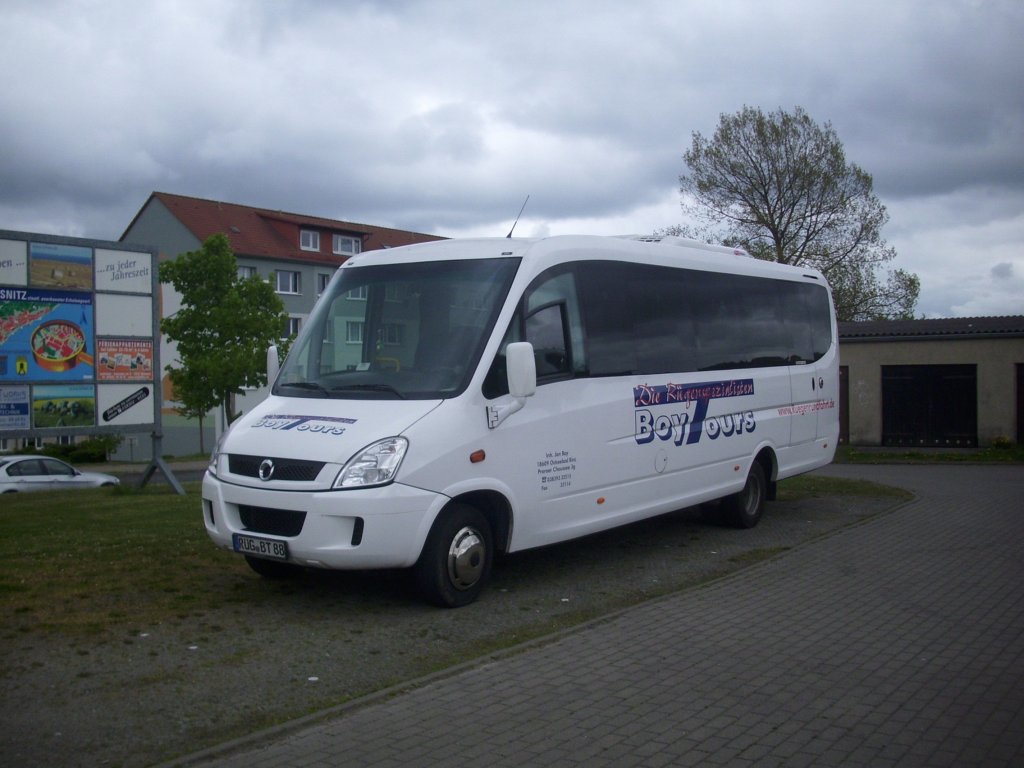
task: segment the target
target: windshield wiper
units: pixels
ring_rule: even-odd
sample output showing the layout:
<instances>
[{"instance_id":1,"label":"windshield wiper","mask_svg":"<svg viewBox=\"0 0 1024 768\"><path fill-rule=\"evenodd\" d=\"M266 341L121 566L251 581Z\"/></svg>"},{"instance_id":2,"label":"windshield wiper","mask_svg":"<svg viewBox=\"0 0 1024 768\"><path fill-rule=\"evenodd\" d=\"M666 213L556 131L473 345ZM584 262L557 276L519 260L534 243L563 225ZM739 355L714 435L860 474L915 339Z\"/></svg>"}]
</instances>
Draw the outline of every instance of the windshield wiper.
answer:
<instances>
[{"instance_id":1,"label":"windshield wiper","mask_svg":"<svg viewBox=\"0 0 1024 768\"><path fill-rule=\"evenodd\" d=\"M279 388L287 387L301 389L312 390L328 396L330 394L329 390L322 385L316 382L306 381L302 381L298 382L293 382L283 383L279 385Z\"/></svg>"},{"instance_id":2,"label":"windshield wiper","mask_svg":"<svg viewBox=\"0 0 1024 768\"><path fill-rule=\"evenodd\" d=\"M403 394L391 385L380 383L372 384L356 384L340 385L330 389L330 393L357 391L382 392L392 394L399 399L407 399Z\"/></svg>"}]
</instances>

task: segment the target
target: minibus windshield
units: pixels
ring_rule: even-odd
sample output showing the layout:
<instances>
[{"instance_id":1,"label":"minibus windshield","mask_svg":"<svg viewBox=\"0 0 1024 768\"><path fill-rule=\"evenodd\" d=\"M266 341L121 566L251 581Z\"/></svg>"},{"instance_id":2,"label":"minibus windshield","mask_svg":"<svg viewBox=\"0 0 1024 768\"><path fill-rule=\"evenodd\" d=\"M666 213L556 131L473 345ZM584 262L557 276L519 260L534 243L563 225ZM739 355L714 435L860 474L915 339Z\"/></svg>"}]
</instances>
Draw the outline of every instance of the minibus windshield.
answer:
<instances>
[{"instance_id":1,"label":"minibus windshield","mask_svg":"<svg viewBox=\"0 0 1024 768\"><path fill-rule=\"evenodd\" d=\"M278 395L313 398L434 399L453 397L465 389L507 294L520 260L516 258L457 260L359 266L343 269L330 283L287 356L272 392Z\"/></svg>"}]
</instances>

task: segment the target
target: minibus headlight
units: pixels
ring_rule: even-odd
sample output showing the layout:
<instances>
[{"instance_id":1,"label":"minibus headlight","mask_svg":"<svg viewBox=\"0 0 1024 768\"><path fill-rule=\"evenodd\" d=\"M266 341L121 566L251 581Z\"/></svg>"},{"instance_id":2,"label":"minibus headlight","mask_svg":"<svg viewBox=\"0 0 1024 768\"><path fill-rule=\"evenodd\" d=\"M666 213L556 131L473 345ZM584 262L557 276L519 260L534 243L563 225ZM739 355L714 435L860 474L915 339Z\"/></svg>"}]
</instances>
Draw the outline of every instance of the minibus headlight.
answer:
<instances>
[{"instance_id":1,"label":"minibus headlight","mask_svg":"<svg viewBox=\"0 0 1024 768\"><path fill-rule=\"evenodd\" d=\"M227 436L227 431L225 430L219 438L211 454L207 470L212 476L216 477L218 473L218 463L223 444Z\"/></svg>"},{"instance_id":2,"label":"minibus headlight","mask_svg":"<svg viewBox=\"0 0 1024 768\"><path fill-rule=\"evenodd\" d=\"M352 457L343 468L333 483L333 488L353 488L377 486L392 482L403 459L409 443L404 437L392 437L377 442L368 446Z\"/></svg>"}]
</instances>

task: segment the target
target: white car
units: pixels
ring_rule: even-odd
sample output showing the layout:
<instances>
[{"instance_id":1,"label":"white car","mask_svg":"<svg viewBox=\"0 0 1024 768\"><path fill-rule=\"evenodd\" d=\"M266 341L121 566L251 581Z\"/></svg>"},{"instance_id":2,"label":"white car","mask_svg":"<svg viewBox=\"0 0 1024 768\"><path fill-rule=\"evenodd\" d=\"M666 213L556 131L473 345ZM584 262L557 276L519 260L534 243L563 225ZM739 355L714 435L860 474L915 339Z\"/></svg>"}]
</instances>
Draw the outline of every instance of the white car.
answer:
<instances>
[{"instance_id":1,"label":"white car","mask_svg":"<svg viewBox=\"0 0 1024 768\"><path fill-rule=\"evenodd\" d=\"M109 486L119 485L120 481L117 477L106 474L79 470L60 460L51 457L39 455L0 455L0 493L25 492Z\"/></svg>"}]
</instances>

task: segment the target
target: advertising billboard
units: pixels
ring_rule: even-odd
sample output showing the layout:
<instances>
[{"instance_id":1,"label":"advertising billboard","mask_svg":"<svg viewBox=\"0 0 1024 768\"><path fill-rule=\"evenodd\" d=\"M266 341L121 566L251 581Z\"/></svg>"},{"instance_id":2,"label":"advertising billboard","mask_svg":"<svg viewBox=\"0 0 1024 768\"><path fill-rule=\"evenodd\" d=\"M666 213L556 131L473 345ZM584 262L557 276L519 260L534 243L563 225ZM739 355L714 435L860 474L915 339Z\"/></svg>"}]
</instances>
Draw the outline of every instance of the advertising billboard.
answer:
<instances>
[{"instance_id":1,"label":"advertising billboard","mask_svg":"<svg viewBox=\"0 0 1024 768\"><path fill-rule=\"evenodd\" d=\"M155 250L117 243L0 230L0 438L143 431L159 426L159 332L157 258Z\"/></svg>"}]
</instances>

